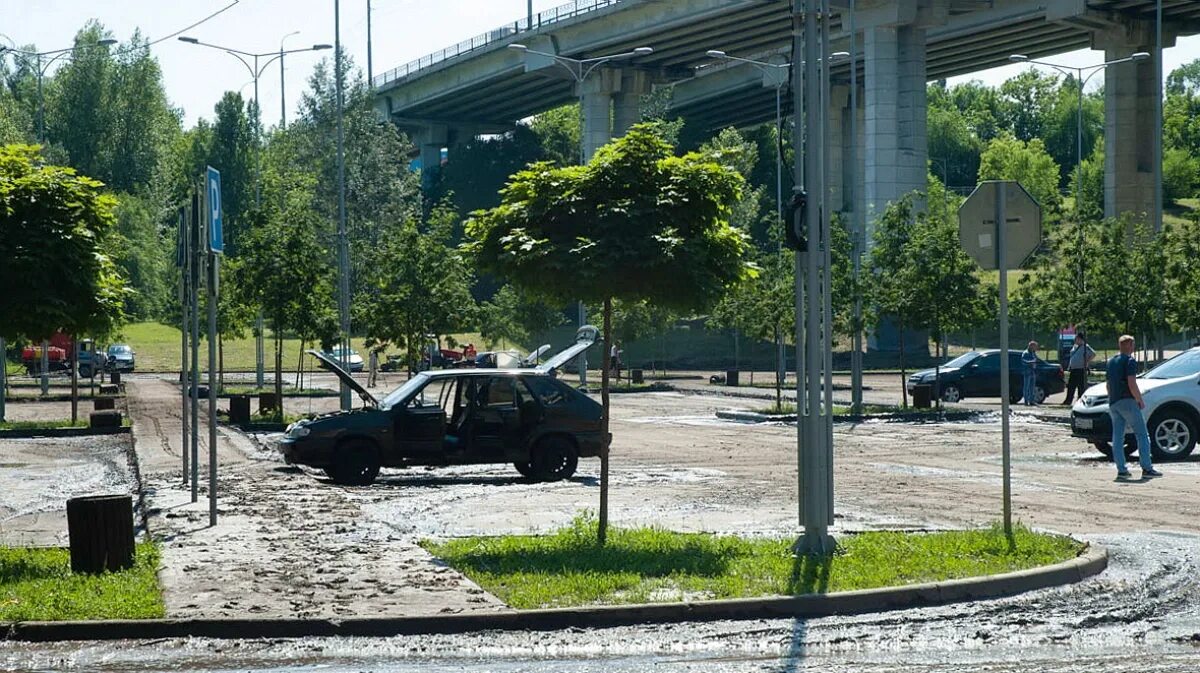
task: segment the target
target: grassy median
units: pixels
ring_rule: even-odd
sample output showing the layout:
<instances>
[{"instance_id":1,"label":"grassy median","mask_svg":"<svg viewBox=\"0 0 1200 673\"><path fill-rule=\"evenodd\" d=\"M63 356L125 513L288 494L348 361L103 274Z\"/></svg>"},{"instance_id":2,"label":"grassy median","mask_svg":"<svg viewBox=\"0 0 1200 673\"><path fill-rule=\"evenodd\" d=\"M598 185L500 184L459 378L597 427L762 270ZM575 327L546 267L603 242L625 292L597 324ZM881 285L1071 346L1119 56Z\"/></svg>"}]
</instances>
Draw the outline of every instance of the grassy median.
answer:
<instances>
[{"instance_id":1,"label":"grassy median","mask_svg":"<svg viewBox=\"0 0 1200 673\"><path fill-rule=\"evenodd\" d=\"M522 609L603 604L661 602L837 592L989 575L1056 563L1076 557L1084 545L1066 537L1035 533L1023 527L1016 528L1010 541L999 527L980 530L927 533L873 532L841 537L837 554L826 557L797 557L790 548L794 540L679 533L653 528L610 528L608 545L597 546L595 519L580 516L572 525L545 536L471 537L435 543L426 541L422 546L513 607Z\"/></svg>"},{"instance_id":2,"label":"grassy median","mask_svg":"<svg viewBox=\"0 0 1200 673\"><path fill-rule=\"evenodd\" d=\"M69 550L60 548L14 548L0 547L0 622L161 618L165 613L156 574L160 552L152 542L137 545L135 566L125 571L95 575L76 575L71 572Z\"/></svg>"}]
</instances>

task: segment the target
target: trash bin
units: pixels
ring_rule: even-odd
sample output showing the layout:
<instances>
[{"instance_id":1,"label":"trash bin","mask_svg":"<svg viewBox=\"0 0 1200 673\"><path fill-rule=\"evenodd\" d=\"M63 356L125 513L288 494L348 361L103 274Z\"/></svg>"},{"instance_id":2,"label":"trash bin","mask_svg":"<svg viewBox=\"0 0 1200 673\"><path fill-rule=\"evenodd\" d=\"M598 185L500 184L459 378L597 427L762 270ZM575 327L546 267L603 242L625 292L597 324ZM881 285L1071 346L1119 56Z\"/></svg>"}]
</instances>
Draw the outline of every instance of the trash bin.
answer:
<instances>
[{"instance_id":1,"label":"trash bin","mask_svg":"<svg viewBox=\"0 0 1200 673\"><path fill-rule=\"evenodd\" d=\"M739 386L739 370L727 370L726 375L726 386Z\"/></svg>"},{"instance_id":2,"label":"trash bin","mask_svg":"<svg viewBox=\"0 0 1200 673\"><path fill-rule=\"evenodd\" d=\"M120 386L122 380L122 376L120 371L113 370L110 375L110 383L117 386Z\"/></svg>"},{"instance_id":3,"label":"trash bin","mask_svg":"<svg viewBox=\"0 0 1200 673\"><path fill-rule=\"evenodd\" d=\"M115 409L115 398L111 397L95 397L93 400L93 410L97 411L110 410Z\"/></svg>"},{"instance_id":4,"label":"trash bin","mask_svg":"<svg viewBox=\"0 0 1200 673\"><path fill-rule=\"evenodd\" d=\"M264 414L269 411L276 411L279 407L279 398L275 393L271 392L272 393L260 393L259 398L259 410L260 414Z\"/></svg>"},{"instance_id":5,"label":"trash bin","mask_svg":"<svg viewBox=\"0 0 1200 673\"><path fill-rule=\"evenodd\" d=\"M912 393L913 404L914 408L925 409L931 408L932 404L932 385L918 385L914 386Z\"/></svg>"},{"instance_id":6,"label":"trash bin","mask_svg":"<svg viewBox=\"0 0 1200 673\"><path fill-rule=\"evenodd\" d=\"M644 384L644 373L642 369L630 369L631 382L634 384Z\"/></svg>"},{"instance_id":7,"label":"trash bin","mask_svg":"<svg viewBox=\"0 0 1200 673\"><path fill-rule=\"evenodd\" d=\"M234 395L230 397L229 418L231 423L236 424L244 424L250 421L250 395Z\"/></svg>"}]
</instances>

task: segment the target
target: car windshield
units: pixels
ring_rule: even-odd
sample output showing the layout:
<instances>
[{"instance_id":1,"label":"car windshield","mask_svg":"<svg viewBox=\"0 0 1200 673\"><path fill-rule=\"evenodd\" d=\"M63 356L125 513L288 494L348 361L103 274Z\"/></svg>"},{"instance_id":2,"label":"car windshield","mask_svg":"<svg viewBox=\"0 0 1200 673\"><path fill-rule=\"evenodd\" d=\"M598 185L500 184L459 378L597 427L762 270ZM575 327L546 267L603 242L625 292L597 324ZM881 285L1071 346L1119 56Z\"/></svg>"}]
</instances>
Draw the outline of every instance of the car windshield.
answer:
<instances>
[{"instance_id":1,"label":"car windshield","mask_svg":"<svg viewBox=\"0 0 1200 673\"><path fill-rule=\"evenodd\" d=\"M1167 379L1184 377L1200 373L1200 350L1193 349L1185 352L1165 362L1146 373L1143 378L1152 379Z\"/></svg>"},{"instance_id":2,"label":"car windshield","mask_svg":"<svg viewBox=\"0 0 1200 673\"><path fill-rule=\"evenodd\" d=\"M126 345L114 345L109 347L108 352L113 355L122 354L127 354L131 352L131 348Z\"/></svg>"},{"instance_id":3,"label":"car windshield","mask_svg":"<svg viewBox=\"0 0 1200 673\"><path fill-rule=\"evenodd\" d=\"M387 395L379 404L379 408L383 410L388 410L424 386L431 378L428 374L422 373L413 377L404 384Z\"/></svg>"},{"instance_id":4,"label":"car windshield","mask_svg":"<svg viewBox=\"0 0 1200 673\"><path fill-rule=\"evenodd\" d=\"M979 357L979 353L972 351L959 356L941 365L944 368L960 368L964 366Z\"/></svg>"}]
</instances>

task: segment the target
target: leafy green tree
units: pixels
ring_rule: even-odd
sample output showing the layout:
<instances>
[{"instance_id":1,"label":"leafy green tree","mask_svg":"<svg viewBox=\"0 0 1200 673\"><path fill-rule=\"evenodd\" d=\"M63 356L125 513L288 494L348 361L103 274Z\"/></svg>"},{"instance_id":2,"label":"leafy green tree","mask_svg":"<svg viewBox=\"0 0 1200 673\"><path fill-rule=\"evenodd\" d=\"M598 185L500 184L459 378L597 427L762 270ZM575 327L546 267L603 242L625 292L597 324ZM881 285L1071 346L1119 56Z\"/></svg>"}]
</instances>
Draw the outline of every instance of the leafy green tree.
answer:
<instances>
[{"instance_id":1,"label":"leafy green tree","mask_svg":"<svg viewBox=\"0 0 1200 673\"><path fill-rule=\"evenodd\" d=\"M173 138L179 134L181 113L170 105L166 95L161 69L157 61L151 54L148 41L136 30L131 39L114 54L111 71L109 103L112 107L109 127L102 130L102 142L105 146L109 164L106 168L111 186L120 192L137 192L151 185L158 176L158 171ZM85 110L74 110L69 123L78 123L78 117L92 112Z\"/></svg>"},{"instance_id":2,"label":"leafy green tree","mask_svg":"<svg viewBox=\"0 0 1200 673\"><path fill-rule=\"evenodd\" d=\"M972 128L964 112L955 105L943 82L929 84L928 90L927 124L928 154L930 158L931 171L952 185L967 186L974 184L978 173L982 144Z\"/></svg>"},{"instance_id":3,"label":"leafy green tree","mask_svg":"<svg viewBox=\"0 0 1200 673\"><path fill-rule=\"evenodd\" d=\"M428 335L448 334L463 328L473 321L475 306L470 293L471 273L460 252L451 246L457 218L453 210L443 205L436 208L424 227L414 218L386 224L378 245L370 250L365 292L361 299L361 310L356 323L374 343L394 345L407 351L409 371L415 370Z\"/></svg>"},{"instance_id":4,"label":"leafy green tree","mask_svg":"<svg viewBox=\"0 0 1200 673\"><path fill-rule=\"evenodd\" d=\"M1011 136L1001 136L991 141L981 156L978 180L1017 180L1049 214L1056 213L1060 208L1059 179L1059 167L1046 151L1043 143L1038 137L1026 142Z\"/></svg>"},{"instance_id":5,"label":"leafy green tree","mask_svg":"<svg viewBox=\"0 0 1200 673\"><path fill-rule=\"evenodd\" d=\"M1200 268L1195 264L1195 260L1200 259L1200 222L1191 222L1185 225L1175 228L1165 246L1165 264L1160 273L1165 278L1166 316L1173 328L1181 331L1185 330L1194 332L1200 329Z\"/></svg>"},{"instance_id":6,"label":"leafy green tree","mask_svg":"<svg viewBox=\"0 0 1200 673\"><path fill-rule=\"evenodd\" d=\"M907 378L905 359L905 333L908 328L925 322L925 296L918 291L915 276L924 271L913 268L909 245L916 217L915 201L918 195L911 193L890 204L877 221L873 238L873 245L865 262L863 279L867 324L877 330L888 320L894 321L898 328L902 394L902 405L907 408L907 394L904 384Z\"/></svg>"},{"instance_id":7,"label":"leafy green tree","mask_svg":"<svg viewBox=\"0 0 1200 673\"><path fill-rule=\"evenodd\" d=\"M207 142L205 163L220 171L222 180L222 210L226 241L226 255L237 256L240 241L244 234L246 213L255 205L256 181L256 142L255 120L256 112L252 109L253 103L244 102L240 93L230 91L225 93L214 109L215 117ZM204 166L193 166L194 175L203 170Z\"/></svg>"},{"instance_id":8,"label":"leafy green tree","mask_svg":"<svg viewBox=\"0 0 1200 673\"><path fill-rule=\"evenodd\" d=\"M482 303L479 308L479 323L481 335L490 343L501 341L530 348L537 347L529 341L537 333L554 328L565 323L565 319L561 311L510 285L503 285L491 299Z\"/></svg>"},{"instance_id":9,"label":"leafy green tree","mask_svg":"<svg viewBox=\"0 0 1200 673\"><path fill-rule=\"evenodd\" d=\"M1073 214L1073 218L1093 221L1097 221L1103 218L1104 212L1104 161L1105 144L1102 137L1097 142L1091 155L1085 158L1082 164L1080 173L1072 173L1070 181L1071 195L1077 194L1077 183L1082 176L1082 192Z\"/></svg>"},{"instance_id":10,"label":"leafy green tree","mask_svg":"<svg viewBox=\"0 0 1200 673\"><path fill-rule=\"evenodd\" d=\"M6 288L0 295L0 337L7 339L45 339L60 330L69 335L109 335L121 324L126 293L125 282L111 258L105 253L115 222L115 198L104 193L101 182L76 174L74 169L42 163L35 146L13 145L0 147L0 261L0 287Z\"/></svg>"},{"instance_id":11,"label":"leafy green tree","mask_svg":"<svg viewBox=\"0 0 1200 673\"><path fill-rule=\"evenodd\" d=\"M1200 190L1200 156L1193 156L1186 150L1171 147L1164 152L1163 177L1164 199L1169 202L1174 202L1180 199L1195 197Z\"/></svg>"},{"instance_id":12,"label":"leafy green tree","mask_svg":"<svg viewBox=\"0 0 1200 673\"><path fill-rule=\"evenodd\" d=\"M324 224L314 208L314 189L311 178L268 175L268 187L273 198L264 198L260 207L252 211L239 262L235 268L238 273L237 283L245 304L261 310L275 337L275 394L282 395L282 342L284 333L308 334L316 326L328 323L324 318L333 305L333 273L328 256L321 245L320 231Z\"/></svg>"},{"instance_id":13,"label":"leafy green tree","mask_svg":"<svg viewBox=\"0 0 1200 673\"><path fill-rule=\"evenodd\" d=\"M124 313L132 319L147 320L159 317L167 311L167 303L172 301L172 275L176 273L172 263L174 236L169 241L160 234L158 223L159 213L150 199L127 194L121 196L115 208L115 227L106 240L106 251L128 281L131 291L125 296Z\"/></svg>"},{"instance_id":14,"label":"leafy green tree","mask_svg":"<svg viewBox=\"0 0 1200 673\"><path fill-rule=\"evenodd\" d=\"M737 159L718 154L674 156L671 145L648 124L640 124L619 139L601 149L587 166L556 167L546 163L535 164L516 174L502 192L501 205L476 214L467 224L470 250L483 270L501 276L520 288L561 304L577 298L603 304L604 354L602 360L602 424L607 434L609 423L609 346L612 342L613 300L648 301L678 311L698 311L711 305L750 271L743 260L747 247L746 234L728 226L733 204L740 196L744 180L729 164ZM601 455L600 542L605 540L607 525L608 447Z\"/></svg>"},{"instance_id":15,"label":"leafy green tree","mask_svg":"<svg viewBox=\"0 0 1200 673\"><path fill-rule=\"evenodd\" d=\"M1184 150L1194 157L1200 156L1200 59L1197 59L1169 73L1165 89L1164 116L1164 140L1167 147Z\"/></svg>"}]
</instances>

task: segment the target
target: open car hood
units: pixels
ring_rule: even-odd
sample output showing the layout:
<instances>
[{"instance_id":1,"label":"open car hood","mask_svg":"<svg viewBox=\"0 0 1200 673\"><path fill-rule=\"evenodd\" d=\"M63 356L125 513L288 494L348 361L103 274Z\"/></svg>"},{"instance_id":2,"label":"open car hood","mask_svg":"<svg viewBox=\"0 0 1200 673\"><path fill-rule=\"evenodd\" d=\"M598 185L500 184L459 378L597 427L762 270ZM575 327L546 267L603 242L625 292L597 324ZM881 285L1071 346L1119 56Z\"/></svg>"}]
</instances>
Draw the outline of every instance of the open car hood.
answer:
<instances>
[{"instance_id":1,"label":"open car hood","mask_svg":"<svg viewBox=\"0 0 1200 673\"><path fill-rule=\"evenodd\" d=\"M547 372L555 370L567 363L598 341L599 331L595 326L585 325L578 329L575 343L550 358L538 367L538 371Z\"/></svg>"},{"instance_id":2,"label":"open car hood","mask_svg":"<svg viewBox=\"0 0 1200 673\"><path fill-rule=\"evenodd\" d=\"M378 401L348 373L342 368L340 362L319 351L310 348L306 352L324 363L345 384L357 393L364 402L371 406L378 407Z\"/></svg>"}]
</instances>

